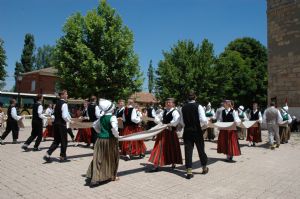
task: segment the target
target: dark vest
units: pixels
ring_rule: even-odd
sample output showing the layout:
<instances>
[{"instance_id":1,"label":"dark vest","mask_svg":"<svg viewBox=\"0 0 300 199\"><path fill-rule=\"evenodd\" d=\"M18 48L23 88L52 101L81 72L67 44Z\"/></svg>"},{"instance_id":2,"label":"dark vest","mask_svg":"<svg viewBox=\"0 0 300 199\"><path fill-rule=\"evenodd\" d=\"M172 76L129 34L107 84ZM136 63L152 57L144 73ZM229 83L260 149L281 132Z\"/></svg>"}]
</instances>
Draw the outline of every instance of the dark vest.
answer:
<instances>
[{"instance_id":1,"label":"dark vest","mask_svg":"<svg viewBox=\"0 0 300 199\"><path fill-rule=\"evenodd\" d=\"M42 120L39 116L38 112L38 108L41 104L37 102L33 105L32 115L32 119L33 121L37 121L42 122Z\"/></svg>"},{"instance_id":2,"label":"dark vest","mask_svg":"<svg viewBox=\"0 0 300 199\"><path fill-rule=\"evenodd\" d=\"M200 125L199 114L198 110L199 104L197 103L186 103L182 108L182 115L185 126L184 129L184 133L202 133L202 130Z\"/></svg>"},{"instance_id":3,"label":"dark vest","mask_svg":"<svg viewBox=\"0 0 300 199\"><path fill-rule=\"evenodd\" d=\"M91 103L88 105L88 109L87 109L90 121L93 122L97 120L96 113L95 115L96 104L92 103Z\"/></svg>"},{"instance_id":4,"label":"dark vest","mask_svg":"<svg viewBox=\"0 0 300 199\"><path fill-rule=\"evenodd\" d=\"M60 99L58 100L57 101L54 111L55 120L54 118L54 124L62 125L66 125L66 121L62 118L62 108L63 104L67 103L63 100Z\"/></svg>"},{"instance_id":5,"label":"dark vest","mask_svg":"<svg viewBox=\"0 0 300 199\"><path fill-rule=\"evenodd\" d=\"M151 107L147 109L147 117L151 118L155 118L154 117L152 114L153 107L152 109Z\"/></svg>"},{"instance_id":6,"label":"dark vest","mask_svg":"<svg viewBox=\"0 0 300 199\"><path fill-rule=\"evenodd\" d=\"M128 125L137 125L137 124L131 121L131 117L133 109L134 108L131 108L125 107L124 113L125 115L125 124Z\"/></svg>"},{"instance_id":7,"label":"dark vest","mask_svg":"<svg viewBox=\"0 0 300 199\"><path fill-rule=\"evenodd\" d=\"M225 108L222 112L222 116L223 122L234 122L233 109L230 110L226 116Z\"/></svg>"},{"instance_id":8,"label":"dark vest","mask_svg":"<svg viewBox=\"0 0 300 199\"><path fill-rule=\"evenodd\" d=\"M163 122L162 120L163 124L169 124L171 122L173 118L172 113L173 113L175 109L174 109L167 114L167 110L164 110L163 117Z\"/></svg>"},{"instance_id":9,"label":"dark vest","mask_svg":"<svg viewBox=\"0 0 300 199\"><path fill-rule=\"evenodd\" d=\"M117 117L118 118L122 118L123 116L123 115L125 108L123 109L120 111L121 110L117 110L116 118Z\"/></svg>"},{"instance_id":10,"label":"dark vest","mask_svg":"<svg viewBox=\"0 0 300 199\"><path fill-rule=\"evenodd\" d=\"M250 121L255 121L259 119L259 111L256 111L255 115L253 112L253 110L251 110L250 115Z\"/></svg>"},{"instance_id":11,"label":"dark vest","mask_svg":"<svg viewBox=\"0 0 300 199\"><path fill-rule=\"evenodd\" d=\"M7 121L9 122L13 122L17 123L17 122L13 117L12 119L11 111L13 107L10 105L7 110L7 117L8 115Z\"/></svg>"}]
</instances>

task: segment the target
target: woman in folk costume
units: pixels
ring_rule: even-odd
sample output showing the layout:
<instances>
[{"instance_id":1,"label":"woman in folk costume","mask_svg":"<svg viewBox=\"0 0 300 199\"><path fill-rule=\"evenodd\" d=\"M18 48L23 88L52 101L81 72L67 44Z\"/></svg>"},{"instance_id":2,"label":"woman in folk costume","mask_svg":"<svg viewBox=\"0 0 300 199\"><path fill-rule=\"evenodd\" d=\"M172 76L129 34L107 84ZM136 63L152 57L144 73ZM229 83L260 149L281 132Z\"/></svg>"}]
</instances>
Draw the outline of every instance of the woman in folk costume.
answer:
<instances>
[{"instance_id":1,"label":"woman in folk costume","mask_svg":"<svg viewBox=\"0 0 300 199\"><path fill-rule=\"evenodd\" d=\"M93 159L89 166L87 173L87 182L91 187L95 186L100 185L101 182L108 181L113 181L118 180L117 173L119 161L118 136L119 138L118 125L117 117L113 115L114 108L115 108L112 102L104 99L100 99L99 103L99 107L104 113L99 119L98 121L94 123L95 127L94 127L97 132L98 130L97 139L94 148Z\"/></svg>"},{"instance_id":2,"label":"woman in folk costume","mask_svg":"<svg viewBox=\"0 0 300 199\"><path fill-rule=\"evenodd\" d=\"M206 117L211 120L214 120L215 118L215 113L214 109L211 108L211 104L210 101L206 107L205 112ZM206 139L210 141L214 140L215 137L214 128L210 128L208 127L205 131L204 135L203 133L204 139Z\"/></svg>"},{"instance_id":3,"label":"woman in folk costume","mask_svg":"<svg viewBox=\"0 0 300 199\"><path fill-rule=\"evenodd\" d=\"M91 128L87 128L83 129L79 129L76 136L75 140L76 142L75 146L77 146L79 142L84 142L88 145L85 146L89 147L91 142ZM82 118L82 121L85 122L89 121L89 119L87 113L88 102L86 99L83 104L83 109L80 118Z\"/></svg>"},{"instance_id":4,"label":"woman in folk costume","mask_svg":"<svg viewBox=\"0 0 300 199\"><path fill-rule=\"evenodd\" d=\"M159 170L159 166L170 165L171 163L173 169L175 168L175 164L182 164L182 156L180 148L179 140L176 131L176 127L180 121L180 114L175 107L174 100L173 98L168 98L166 102L166 109L154 118L156 123L161 123L166 124L169 126L156 136L155 144L150 156L149 161L153 163L154 166L150 172L156 172Z\"/></svg>"},{"instance_id":5,"label":"woman in folk costume","mask_svg":"<svg viewBox=\"0 0 300 199\"><path fill-rule=\"evenodd\" d=\"M287 105L283 107L280 111L281 115L283 119L283 122L287 121L287 124L283 126L279 126L279 132L280 140L281 144L288 143L288 141L290 138L290 133L291 135L289 124L293 123L292 122L292 119L290 115L289 113L288 115L288 107Z\"/></svg>"},{"instance_id":6,"label":"woman in folk costume","mask_svg":"<svg viewBox=\"0 0 300 199\"><path fill-rule=\"evenodd\" d=\"M238 116L242 122L244 121L248 121L248 118L245 112L244 111L244 106L240 105L238 108ZM243 128L237 127L238 135L238 139L243 140L245 139L247 131L247 129Z\"/></svg>"},{"instance_id":7,"label":"woman in folk costume","mask_svg":"<svg viewBox=\"0 0 300 199\"><path fill-rule=\"evenodd\" d=\"M247 138L246 140L249 142L248 144L249 148L251 146L255 146L256 143L261 142L262 142L261 135L261 129L262 117L261 113L258 109L258 105L257 103L253 103L253 110L250 111L250 121L257 121L257 125L256 125L253 127L251 127L248 129Z\"/></svg>"},{"instance_id":8,"label":"woman in folk costume","mask_svg":"<svg viewBox=\"0 0 300 199\"><path fill-rule=\"evenodd\" d=\"M241 153L238 140L237 130L220 130L218 139L217 150L218 153L222 153L227 155L227 157L226 161L231 162L233 161L233 156L237 156L241 155ZM230 100L226 100L224 103L224 108L225 108L222 112L221 122L236 122L236 123L240 122L240 120L236 111L234 111Z\"/></svg>"},{"instance_id":9,"label":"woman in folk costume","mask_svg":"<svg viewBox=\"0 0 300 199\"><path fill-rule=\"evenodd\" d=\"M45 141L47 137L52 137L53 139L54 135L53 126L51 120L55 117L53 116L54 112L54 108L52 104L49 104L48 107L45 112L45 116L48 117L47 124L45 131L43 133L43 140Z\"/></svg>"},{"instance_id":10,"label":"woman in folk costume","mask_svg":"<svg viewBox=\"0 0 300 199\"><path fill-rule=\"evenodd\" d=\"M142 131L141 127L139 125L140 121L141 123L141 118L142 117L138 116L137 110L134 107L134 102L132 99L128 99L128 103L124 111L123 115L123 119L125 127L124 126L123 135L127 135L138 132ZM125 157L125 161L130 160L130 156L139 155L140 157L144 157L145 155L146 147L143 140L137 140L135 141L123 141L121 145L121 154L126 156Z\"/></svg>"}]
</instances>

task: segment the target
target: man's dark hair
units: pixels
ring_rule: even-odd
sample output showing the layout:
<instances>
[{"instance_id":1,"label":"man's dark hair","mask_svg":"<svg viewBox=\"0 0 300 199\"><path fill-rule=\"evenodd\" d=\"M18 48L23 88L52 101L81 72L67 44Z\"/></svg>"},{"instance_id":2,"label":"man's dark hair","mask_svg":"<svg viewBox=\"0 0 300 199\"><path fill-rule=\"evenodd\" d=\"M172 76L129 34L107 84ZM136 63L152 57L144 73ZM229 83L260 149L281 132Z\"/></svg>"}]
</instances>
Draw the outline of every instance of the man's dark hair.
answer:
<instances>
[{"instance_id":1,"label":"man's dark hair","mask_svg":"<svg viewBox=\"0 0 300 199\"><path fill-rule=\"evenodd\" d=\"M90 99L91 102L93 102L97 101L97 97L93 95L92 95Z\"/></svg>"},{"instance_id":2,"label":"man's dark hair","mask_svg":"<svg viewBox=\"0 0 300 199\"><path fill-rule=\"evenodd\" d=\"M273 101L271 101L270 104L270 106L275 106L275 102Z\"/></svg>"},{"instance_id":3,"label":"man's dark hair","mask_svg":"<svg viewBox=\"0 0 300 199\"><path fill-rule=\"evenodd\" d=\"M36 101L40 101L41 100L43 96L40 94L38 94L36 98Z\"/></svg>"},{"instance_id":4,"label":"man's dark hair","mask_svg":"<svg viewBox=\"0 0 300 199\"><path fill-rule=\"evenodd\" d=\"M188 100L195 100L196 99L196 95L194 91L192 89L190 92L189 90L188 96Z\"/></svg>"},{"instance_id":5,"label":"man's dark hair","mask_svg":"<svg viewBox=\"0 0 300 199\"><path fill-rule=\"evenodd\" d=\"M59 92L59 96L60 98L63 94L67 93L67 90L63 89L65 90L63 90Z\"/></svg>"}]
</instances>

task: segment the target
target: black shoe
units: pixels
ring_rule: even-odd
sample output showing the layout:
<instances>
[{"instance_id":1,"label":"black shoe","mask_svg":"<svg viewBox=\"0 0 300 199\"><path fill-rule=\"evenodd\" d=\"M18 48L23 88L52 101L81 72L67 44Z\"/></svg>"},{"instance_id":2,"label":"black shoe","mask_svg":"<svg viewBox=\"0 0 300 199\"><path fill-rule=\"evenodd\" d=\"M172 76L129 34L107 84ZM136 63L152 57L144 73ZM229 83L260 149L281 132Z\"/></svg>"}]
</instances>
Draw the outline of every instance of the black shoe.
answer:
<instances>
[{"instance_id":1,"label":"black shoe","mask_svg":"<svg viewBox=\"0 0 300 199\"><path fill-rule=\"evenodd\" d=\"M25 145L21 145L23 146L21 147L24 151L28 151L28 146Z\"/></svg>"},{"instance_id":2,"label":"black shoe","mask_svg":"<svg viewBox=\"0 0 300 199\"><path fill-rule=\"evenodd\" d=\"M159 171L158 167L153 167L152 169L148 171L149 173L158 172Z\"/></svg>"},{"instance_id":3,"label":"black shoe","mask_svg":"<svg viewBox=\"0 0 300 199\"><path fill-rule=\"evenodd\" d=\"M140 154L139 156L140 158L144 158L145 156L145 154Z\"/></svg>"},{"instance_id":4,"label":"black shoe","mask_svg":"<svg viewBox=\"0 0 300 199\"><path fill-rule=\"evenodd\" d=\"M12 144L18 144L17 140L13 140Z\"/></svg>"},{"instance_id":5,"label":"black shoe","mask_svg":"<svg viewBox=\"0 0 300 199\"><path fill-rule=\"evenodd\" d=\"M192 174L187 174L186 179L190 179L193 178L194 175Z\"/></svg>"},{"instance_id":6,"label":"black shoe","mask_svg":"<svg viewBox=\"0 0 300 199\"><path fill-rule=\"evenodd\" d=\"M67 157L62 157L62 156L58 159L60 159L60 163L68 162L71 161L66 158Z\"/></svg>"},{"instance_id":7,"label":"black shoe","mask_svg":"<svg viewBox=\"0 0 300 199\"><path fill-rule=\"evenodd\" d=\"M35 147L34 146L33 151L41 151L41 149L37 147Z\"/></svg>"},{"instance_id":8,"label":"black shoe","mask_svg":"<svg viewBox=\"0 0 300 199\"><path fill-rule=\"evenodd\" d=\"M51 158L49 156L45 155L43 157L43 161L44 159L47 163L51 162Z\"/></svg>"},{"instance_id":9,"label":"black shoe","mask_svg":"<svg viewBox=\"0 0 300 199\"><path fill-rule=\"evenodd\" d=\"M170 170L175 170L176 166L174 163L170 168Z\"/></svg>"},{"instance_id":10,"label":"black shoe","mask_svg":"<svg viewBox=\"0 0 300 199\"><path fill-rule=\"evenodd\" d=\"M100 183L98 182L91 182L89 185L90 188L94 188L100 185Z\"/></svg>"},{"instance_id":11,"label":"black shoe","mask_svg":"<svg viewBox=\"0 0 300 199\"><path fill-rule=\"evenodd\" d=\"M124 158L125 161L129 161L131 159L129 155L126 155Z\"/></svg>"},{"instance_id":12,"label":"black shoe","mask_svg":"<svg viewBox=\"0 0 300 199\"><path fill-rule=\"evenodd\" d=\"M252 146L256 146L257 145L253 142Z\"/></svg>"}]
</instances>

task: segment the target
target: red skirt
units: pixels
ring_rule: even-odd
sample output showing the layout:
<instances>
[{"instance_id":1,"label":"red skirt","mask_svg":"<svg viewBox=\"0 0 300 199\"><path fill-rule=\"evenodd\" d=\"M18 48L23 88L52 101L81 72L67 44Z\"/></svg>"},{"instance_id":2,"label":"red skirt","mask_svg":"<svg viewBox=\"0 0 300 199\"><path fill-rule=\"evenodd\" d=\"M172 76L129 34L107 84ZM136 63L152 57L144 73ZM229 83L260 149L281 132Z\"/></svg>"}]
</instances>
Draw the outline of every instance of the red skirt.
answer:
<instances>
[{"instance_id":1,"label":"red skirt","mask_svg":"<svg viewBox=\"0 0 300 199\"><path fill-rule=\"evenodd\" d=\"M241 155L241 153L239 145L237 131L235 130L220 130L218 139L217 150L218 153L222 153L231 156L237 156Z\"/></svg>"},{"instance_id":2,"label":"red skirt","mask_svg":"<svg viewBox=\"0 0 300 199\"><path fill-rule=\"evenodd\" d=\"M78 142L86 142L84 143L90 144L91 142L91 128L87 128L83 129L79 129L76 136L75 141Z\"/></svg>"},{"instance_id":3,"label":"red skirt","mask_svg":"<svg viewBox=\"0 0 300 199\"><path fill-rule=\"evenodd\" d=\"M146 150L146 147L143 140L138 140L134 141L123 141L121 145L121 154L124 155L138 155L145 154ZM122 133L124 136L127 135L134 133L143 131L142 128L136 125L126 125Z\"/></svg>"},{"instance_id":4,"label":"red skirt","mask_svg":"<svg viewBox=\"0 0 300 199\"><path fill-rule=\"evenodd\" d=\"M260 127L251 127L248 129L247 138L246 140L252 142L259 143L257 142L262 142L261 136L261 132Z\"/></svg>"},{"instance_id":5,"label":"red skirt","mask_svg":"<svg viewBox=\"0 0 300 199\"><path fill-rule=\"evenodd\" d=\"M50 125L52 126L48 125L43 133L43 138L52 137L54 137L54 129L52 125Z\"/></svg>"},{"instance_id":6,"label":"red skirt","mask_svg":"<svg viewBox=\"0 0 300 199\"><path fill-rule=\"evenodd\" d=\"M173 164L183 164L182 161L182 156L178 137L175 131L171 131L166 129L165 130L158 134L156 138L155 144L150 156L149 161L150 162L151 162L156 166L161 166Z\"/></svg>"}]
</instances>

